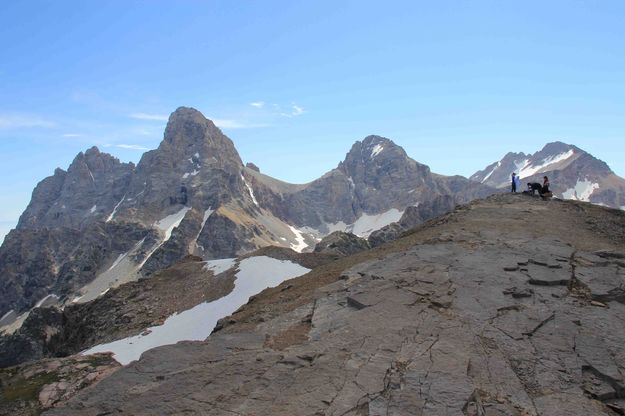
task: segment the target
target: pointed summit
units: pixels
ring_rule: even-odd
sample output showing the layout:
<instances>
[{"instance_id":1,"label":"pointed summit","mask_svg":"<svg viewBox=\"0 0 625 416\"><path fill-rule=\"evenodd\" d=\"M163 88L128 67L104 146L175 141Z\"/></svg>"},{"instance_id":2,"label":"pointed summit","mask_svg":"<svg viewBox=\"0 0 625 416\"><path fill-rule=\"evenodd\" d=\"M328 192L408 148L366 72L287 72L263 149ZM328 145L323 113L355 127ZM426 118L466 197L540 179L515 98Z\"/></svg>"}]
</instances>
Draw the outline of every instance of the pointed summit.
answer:
<instances>
[{"instance_id":1,"label":"pointed summit","mask_svg":"<svg viewBox=\"0 0 625 416\"><path fill-rule=\"evenodd\" d=\"M173 157L173 161L181 161L193 158L198 160L213 159L219 161L232 162L240 165L242 163L233 143L212 121L208 119L199 111L193 108L185 107L180 107L170 115L165 131L163 140L156 151L162 154L166 153Z\"/></svg>"},{"instance_id":2,"label":"pointed summit","mask_svg":"<svg viewBox=\"0 0 625 416\"><path fill-rule=\"evenodd\" d=\"M355 182L378 189L384 185L380 182L383 177L423 177L429 175L430 171L428 167L418 163L409 157L403 148L387 138L375 135L371 135L360 141L355 142L343 161L339 164L338 169Z\"/></svg>"}]
</instances>

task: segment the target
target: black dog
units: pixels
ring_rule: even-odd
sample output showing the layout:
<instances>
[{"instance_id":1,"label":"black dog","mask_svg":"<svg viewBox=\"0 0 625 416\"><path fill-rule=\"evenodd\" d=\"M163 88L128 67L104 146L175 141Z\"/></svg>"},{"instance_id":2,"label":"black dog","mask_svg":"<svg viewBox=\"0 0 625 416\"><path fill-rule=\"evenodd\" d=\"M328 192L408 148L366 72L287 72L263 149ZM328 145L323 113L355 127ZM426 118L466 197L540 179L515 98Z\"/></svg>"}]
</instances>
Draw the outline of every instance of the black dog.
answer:
<instances>
[{"instance_id":1,"label":"black dog","mask_svg":"<svg viewBox=\"0 0 625 416\"><path fill-rule=\"evenodd\" d=\"M527 192L532 195L534 195L537 191L539 195L540 194L542 193L542 186L540 183L534 182L532 183L528 183L527 185L528 189Z\"/></svg>"}]
</instances>

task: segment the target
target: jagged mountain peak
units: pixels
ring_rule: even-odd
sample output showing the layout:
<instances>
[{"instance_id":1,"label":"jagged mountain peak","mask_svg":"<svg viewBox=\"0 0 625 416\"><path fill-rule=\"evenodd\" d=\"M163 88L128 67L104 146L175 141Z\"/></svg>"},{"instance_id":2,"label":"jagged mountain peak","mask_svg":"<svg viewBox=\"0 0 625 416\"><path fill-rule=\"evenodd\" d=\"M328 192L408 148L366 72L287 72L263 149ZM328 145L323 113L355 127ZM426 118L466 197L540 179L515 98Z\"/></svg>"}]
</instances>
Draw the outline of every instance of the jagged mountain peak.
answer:
<instances>
[{"instance_id":1,"label":"jagged mountain peak","mask_svg":"<svg viewBox=\"0 0 625 416\"><path fill-rule=\"evenodd\" d=\"M367 176L376 175L383 171L405 172L414 170L418 166L426 166L419 164L409 157L403 148L395 143L390 139L381 136L373 135L369 135L361 141L356 141L353 145L343 161L339 163L338 170L350 178L357 182Z\"/></svg>"},{"instance_id":2,"label":"jagged mountain peak","mask_svg":"<svg viewBox=\"0 0 625 416\"><path fill-rule=\"evenodd\" d=\"M164 136L164 141L174 144L182 140L183 142L188 143L195 141L199 142L223 139L225 137L219 128L211 120L207 118L199 111L195 109L186 107L179 107L169 117Z\"/></svg>"},{"instance_id":3,"label":"jagged mountain peak","mask_svg":"<svg viewBox=\"0 0 625 416\"><path fill-rule=\"evenodd\" d=\"M112 165L127 165L133 167L135 166L133 162L124 163L114 156L108 153L100 151L97 146L92 146L86 150L78 153L68 168L68 172L71 171L79 166L88 165L90 169L103 169L107 166Z\"/></svg>"},{"instance_id":4,"label":"jagged mountain peak","mask_svg":"<svg viewBox=\"0 0 625 416\"><path fill-rule=\"evenodd\" d=\"M349 159L359 159L365 161L375 160L377 156L383 153L387 156L391 156L395 157L400 156L404 158L409 158L402 147L398 145L388 138L376 135L369 135L361 141L356 141L346 156L345 161Z\"/></svg>"},{"instance_id":5,"label":"jagged mountain peak","mask_svg":"<svg viewBox=\"0 0 625 416\"><path fill-rule=\"evenodd\" d=\"M540 152L557 152L573 150L580 152L584 151L574 145L570 144L560 141L554 141L546 144Z\"/></svg>"},{"instance_id":6,"label":"jagged mountain peak","mask_svg":"<svg viewBox=\"0 0 625 416\"><path fill-rule=\"evenodd\" d=\"M578 156L587 153L576 146L559 141L557 141L548 143L539 151L531 155L529 155L535 164L544 161L548 162L554 159L565 159L576 155Z\"/></svg>"},{"instance_id":7,"label":"jagged mountain peak","mask_svg":"<svg viewBox=\"0 0 625 416\"><path fill-rule=\"evenodd\" d=\"M164 137L157 149L145 153L138 165L138 170L149 169L149 165L154 164L155 158L162 160L167 159L170 166L182 165L190 159L191 163L205 161L210 163L243 165L233 142L209 119L204 116L200 111L187 107L178 107L170 116L164 133Z\"/></svg>"}]
</instances>

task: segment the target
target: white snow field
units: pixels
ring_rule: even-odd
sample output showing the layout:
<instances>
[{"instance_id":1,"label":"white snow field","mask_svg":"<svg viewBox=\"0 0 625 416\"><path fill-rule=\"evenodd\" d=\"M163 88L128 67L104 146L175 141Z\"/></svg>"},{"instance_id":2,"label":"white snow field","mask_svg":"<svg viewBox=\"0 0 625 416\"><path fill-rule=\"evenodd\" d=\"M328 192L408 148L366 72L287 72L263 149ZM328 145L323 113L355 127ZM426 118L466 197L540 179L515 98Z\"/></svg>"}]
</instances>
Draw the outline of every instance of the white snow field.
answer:
<instances>
[{"instance_id":1,"label":"white snow field","mask_svg":"<svg viewBox=\"0 0 625 416\"><path fill-rule=\"evenodd\" d=\"M163 243L167 241L171 236L173 229L180 225L181 222L188 211L191 210L191 207L184 207L177 212L166 217L154 223L155 227L164 232L165 236L164 237Z\"/></svg>"},{"instance_id":2,"label":"white snow field","mask_svg":"<svg viewBox=\"0 0 625 416\"><path fill-rule=\"evenodd\" d=\"M249 297L268 287L273 287L285 280L305 274L310 270L295 263L263 256L246 258L240 262L236 274L235 287L231 293L215 301L202 303L190 309L168 317L163 325L152 327L143 335L139 335L104 344L98 345L82 352L83 355L110 351L118 362L124 365L140 358L141 354L149 349L164 345L172 344L185 340L204 340L210 335L218 320L231 314L248 301Z\"/></svg>"},{"instance_id":3,"label":"white snow field","mask_svg":"<svg viewBox=\"0 0 625 416\"><path fill-rule=\"evenodd\" d=\"M499 161L495 167L482 179L481 183L485 183L490 177L501 165L501 161Z\"/></svg>"},{"instance_id":4,"label":"white snow field","mask_svg":"<svg viewBox=\"0 0 625 416\"><path fill-rule=\"evenodd\" d=\"M254 194L253 189L249 184L243 175L241 173L241 178L243 181L250 195L253 202L256 206L260 207L256 199Z\"/></svg>"},{"instance_id":5,"label":"white snow field","mask_svg":"<svg viewBox=\"0 0 625 416\"><path fill-rule=\"evenodd\" d=\"M587 179L583 180L578 180L574 188L571 188L564 192L562 195L564 199L569 199L589 202L591 196L596 189L599 189L599 184L591 181Z\"/></svg>"},{"instance_id":6,"label":"white snow field","mask_svg":"<svg viewBox=\"0 0 625 416\"><path fill-rule=\"evenodd\" d=\"M301 231L294 227L290 225L288 225L289 229L294 233L295 237L295 243L290 243L290 248L295 251L301 253L308 245L305 241L304 237Z\"/></svg>"},{"instance_id":7,"label":"white snow field","mask_svg":"<svg viewBox=\"0 0 625 416\"><path fill-rule=\"evenodd\" d=\"M379 154L383 149L383 146L379 144L376 144L373 148L371 152L371 158L373 158Z\"/></svg>"},{"instance_id":8,"label":"white snow field","mask_svg":"<svg viewBox=\"0 0 625 416\"><path fill-rule=\"evenodd\" d=\"M111 214L107 217L106 222L110 222L114 217L120 205L122 204L126 197L126 193L121 199L115 206Z\"/></svg>"},{"instance_id":9,"label":"white snow field","mask_svg":"<svg viewBox=\"0 0 625 416\"><path fill-rule=\"evenodd\" d=\"M548 166L553 165L560 162L565 160L571 157L575 154L573 149L568 151L554 156L548 157L542 160L541 164L533 166L534 165L526 165L521 168L519 174L520 178L524 178L529 177L533 175L538 172L545 171Z\"/></svg>"},{"instance_id":10,"label":"white snow field","mask_svg":"<svg viewBox=\"0 0 625 416\"><path fill-rule=\"evenodd\" d=\"M366 238L374 231L378 230L391 223L399 221L404 212L393 208L380 214L371 215L367 214L363 214L352 224L345 224L344 222L340 222L333 224L327 224L330 233L336 231L350 232L360 237Z\"/></svg>"},{"instance_id":11,"label":"white snow field","mask_svg":"<svg viewBox=\"0 0 625 416\"><path fill-rule=\"evenodd\" d=\"M235 258L225 258L227 259L222 259L206 261L203 269L208 271L212 271L215 276L221 273L230 269L235 266L236 260Z\"/></svg>"}]
</instances>

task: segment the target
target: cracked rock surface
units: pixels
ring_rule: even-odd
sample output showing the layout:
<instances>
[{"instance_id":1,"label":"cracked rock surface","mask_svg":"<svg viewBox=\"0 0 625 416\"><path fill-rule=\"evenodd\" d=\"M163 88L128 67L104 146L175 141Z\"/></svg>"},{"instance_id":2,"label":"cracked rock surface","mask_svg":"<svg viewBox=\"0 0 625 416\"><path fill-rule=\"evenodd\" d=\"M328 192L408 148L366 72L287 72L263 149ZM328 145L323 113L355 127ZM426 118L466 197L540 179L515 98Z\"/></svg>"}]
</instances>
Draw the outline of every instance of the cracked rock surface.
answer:
<instances>
[{"instance_id":1,"label":"cracked rock surface","mask_svg":"<svg viewBox=\"0 0 625 416\"><path fill-rule=\"evenodd\" d=\"M457 208L454 212L428 223L398 241L318 268L282 288L262 292L237 315L237 322L214 333L204 342L186 342L150 350L141 359L114 373L91 389L84 390L61 407L48 411L46 415L159 414L249 415L407 415L516 416L625 415L625 306L622 292L625 285L625 214L576 202L544 201L512 195L500 195ZM527 226L527 215L544 219L540 227Z\"/></svg>"}]
</instances>

